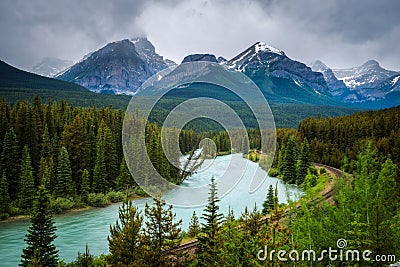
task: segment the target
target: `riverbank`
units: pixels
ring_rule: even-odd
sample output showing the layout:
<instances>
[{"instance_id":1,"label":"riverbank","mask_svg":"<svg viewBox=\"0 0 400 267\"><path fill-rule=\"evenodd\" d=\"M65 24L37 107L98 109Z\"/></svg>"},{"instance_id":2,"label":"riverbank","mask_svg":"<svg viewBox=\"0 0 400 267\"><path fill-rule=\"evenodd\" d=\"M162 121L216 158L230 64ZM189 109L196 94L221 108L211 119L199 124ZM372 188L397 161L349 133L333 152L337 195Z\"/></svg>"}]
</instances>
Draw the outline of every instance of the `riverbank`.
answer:
<instances>
[{"instance_id":1,"label":"riverbank","mask_svg":"<svg viewBox=\"0 0 400 267\"><path fill-rule=\"evenodd\" d=\"M67 210L66 210L61 213L57 213L56 215L60 215L67 214L77 213L94 209L103 208L101 207L86 206L84 207L74 208ZM31 215L18 215L16 216L11 216L5 219L1 220L0 219L0 224L3 223L19 221L26 221L30 220ZM108 206L113 204L117 204L115 203L111 203L106 206Z\"/></svg>"},{"instance_id":2,"label":"riverbank","mask_svg":"<svg viewBox=\"0 0 400 267\"><path fill-rule=\"evenodd\" d=\"M74 207L62 210L59 212L55 212L56 217L57 215L61 215L77 213L94 209L98 209L105 208L111 205L121 203L123 199L118 198L113 201L111 201L111 200L105 204L104 205L96 206L87 205L78 207ZM22 215L11 216L7 218L0 220L0 224L5 223L7 223L19 221L29 221L31 216L27 214L20 214ZM135 194L130 197L133 200L137 200L145 198L145 196L140 196ZM119 193L123 194L125 193L121 192Z\"/></svg>"},{"instance_id":3,"label":"riverbank","mask_svg":"<svg viewBox=\"0 0 400 267\"><path fill-rule=\"evenodd\" d=\"M303 183L298 185L306 194L302 197L309 201L314 201L316 198L323 197L328 203L333 204L332 194L333 190L336 180L342 176L342 171L336 168L329 166L317 163L312 163L309 170L307 175L304 179ZM243 154L244 158L258 164L261 168L268 172L268 177L273 177L279 179L283 181L282 176L277 168L270 167L267 160L266 160L268 156L259 150L250 150L247 154Z\"/></svg>"},{"instance_id":4,"label":"riverbank","mask_svg":"<svg viewBox=\"0 0 400 267\"><path fill-rule=\"evenodd\" d=\"M54 207L53 207L55 215L59 215L79 212L81 211L85 211L97 208L104 208L113 204L117 203L121 203L123 198L126 194L126 192L118 191L111 191L105 194L92 194L94 193L89 194L89 200L93 205L87 205L81 206L79 202L75 202L75 200L60 198L54 199L52 200ZM27 221L31 218L29 214L18 214L20 215L11 216L0 220L0 223L4 223L18 221ZM148 197L147 196L143 196L135 193L134 194L135 190L129 193L131 200L136 200ZM218 152L216 157L226 156L231 154L230 150L225 152Z\"/></svg>"}]
</instances>

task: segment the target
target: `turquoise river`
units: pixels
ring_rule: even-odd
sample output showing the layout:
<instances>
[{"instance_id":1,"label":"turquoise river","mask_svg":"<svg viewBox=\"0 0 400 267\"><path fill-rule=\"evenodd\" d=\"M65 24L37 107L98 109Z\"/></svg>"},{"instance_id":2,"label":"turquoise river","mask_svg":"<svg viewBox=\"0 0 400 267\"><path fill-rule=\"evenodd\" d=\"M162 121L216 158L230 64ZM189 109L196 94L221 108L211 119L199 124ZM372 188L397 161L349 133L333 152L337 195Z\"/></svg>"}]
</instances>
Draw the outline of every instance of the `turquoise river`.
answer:
<instances>
[{"instance_id":1,"label":"turquoise river","mask_svg":"<svg viewBox=\"0 0 400 267\"><path fill-rule=\"evenodd\" d=\"M286 203L288 195L291 199L298 199L302 192L294 186L283 184L281 180L275 178L267 177L266 171L260 170L266 178L259 188L255 192L249 193L249 183L255 171L259 168L258 164L249 161L245 159L239 154L233 154L234 155L220 156L213 160L208 160L204 163L208 168L204 168L184 182L182 186L191 187L200 186L209 183L210 177L214 176L218 183L218 178L226 171L226 167L230 162L230 166L242 166L245 160L246 167L239 181L228 194L222 197L219 203L221 212L226 214L229 208L232 208L236 217L239 216L246 206L251 209L256 205L260 209L265 198L269 185L275 185L278 181L278 195L280 203ZM114 224L117 220L119 204L115 204L102 208L97 208L81 211L71 212L64 214L55 216L56 227L57 227L55 244L59 252L59 257L67 262L75 260L77 256L78 252L83 252L87 243L92 254L97 255L104 253L108 253L108 246L107 237L109 233L110 224ZM0 266L6 267L11 266L18 266L22 250L26 245L24 241L24 237L29 226L29 220L10 221L0 222ZM174 207L173 211L176 212L178 218L182 220L182 229L186 231L194 210L200 216L204 207L199 206L195 208ZM135 205L142 209L149 198L134 200ZM168 193L168 198L179 197L179 188ZM194 194L193 198L197 198Z\"/></svg>"}]
</instances>

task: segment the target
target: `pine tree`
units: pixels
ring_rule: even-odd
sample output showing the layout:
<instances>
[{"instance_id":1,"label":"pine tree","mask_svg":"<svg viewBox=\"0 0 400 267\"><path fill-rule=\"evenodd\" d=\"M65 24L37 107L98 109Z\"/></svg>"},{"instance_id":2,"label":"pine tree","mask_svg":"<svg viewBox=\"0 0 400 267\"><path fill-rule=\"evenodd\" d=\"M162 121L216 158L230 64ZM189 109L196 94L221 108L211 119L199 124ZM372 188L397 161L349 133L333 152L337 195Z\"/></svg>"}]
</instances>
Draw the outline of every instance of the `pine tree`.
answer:
<instances>
[{"instance_id":1,"label":"pine tree","mask_svg":"<svg viewBox=\"0 0 400 267\"><path fill-rule=\"evenodd\" d=\"M49 174L48 187L46 184L46 187L49 191L51 193L53 192L55 184L55 169L53 155L53 147L52 143L50 139L50 135L48 130L47 123L44 128L44 131L42 137L42 142L41 157L39 165L38 177L41 178L43 177L46 166L48 169Z\"/></svg>"},{"instance_id":2,"label":"pine tree","mask_svg":"<svg viewBox=\"0 0 400 267\"><path fill-rule=\"evenodd\" d=\"M250 236L255 237L260 229L263 223L262 220L262 216L261 212L258 211L257 208L256 204L255 204L252 212L247 212L247 206L244 214L243 214L241 219L243 222L243 230L247 231L250 235Z\"/></svg>"},{"instance_id":3,"label":"pine tree","mask_svg":"<svg viewBox=\"0 0 400 267\"><path fill-rule=\"evenodd\" d=\"M21 170L19 180L19 206L23 211L28 211L32 208L35 191L35 186L34 182L33 169L31 165L31 160L28 147L29 146L25 145L22 153Z\"/></svg>"},{"instance_id":4,"label":"pine tree","mask_svg":"<svg viewBox=\"0 0 400 267\"><path fill-rule=\"evenodd\" d=\"M166 255L165 255L163 251L175 247L180 243L181 239L180 235L181 231L180 225L182 224L182 221L175 222L176 214L172 212L172 205L166 207L166 202L163 200L155 198L154 201L154 205L150 207L147 203L145 207L146 225L144 232L146 246L148 249L145 254L147 264L150 266L168 266L172 265L172 259Z\"/></svg>"},{"instance_id":5,"label":"pine tree","mask_svg":"<svg viewBox=\"0 0 400 267\"><path fill-rule=\"evenodd\" d=\"M55 188L55 192L54 192L56 197L68 197L73 195L74 188L72 178L72 173L67 149L63 146L60 150L58 159L57 172L57 176Z\"/></svg>"},{"instance_id":6,"label":"pine tree","mask_svg":"<svg viewBox=\"0 0 400 267\"><path fill-rule=\"evenodd\" d=\"M47 159L53 156L53 150L50 136L48 128L46 123L42 137L42 143L41 156L46 159Z\"/></svg>"},{"instance_id":7,"label":"pine tree","mask_svg":"<svg viewBox=\"0 0 400 267\"><path fill-rule=\"evenodd\" d=\"M104 128L104 151L106 151L106 155L107 163L106 167L108 180L108 186L111 188L115 188L115 182L119 174L120 166L120 162L116 147L115 138L112 133L110 127L106 126ZM122 131L118 131L119 135Z\"/></svg>"},{"instance_id":8,"label":"pine tree","mask_svg":"<svg viewBox=\"0 0 400 267\"><path fill-rule=\"evenodd\" d=\"M93 177L92 191L96 193L103 193L107 191L108 189L108 180L106 160L106 152L104 144L104 135L103 128L101 125L98 130L96 148L96 158L94 170ZM100 124L104 126L104 123Z\"/></svg>"},{"instance_id":9,"label":"pine tree","mask_svg":"<svg viewBox=\"0 0 400 267\"><path fill-rule=\"evenodd\" d=\"M121 207L119 209L119 219L114 226L110 226L110 235L108 238L110 255L109 257L110 263L116 266L140 266L142 261L141 226L142 228L143 217L138 209L133 205L131 200L125 200Z\"/></svg>"},{"instance_id":10,"label":"pine tree","mask_svg":"<svg viewBox=\"0 0 400 267\"><path fill-rule=\"evenodd\" d=\"M223 219L223 215L219 211L219 206L217 205L219 201L217 194L217 189L214 177L212 177L211 180L209 195L208 199L208 203L204 209L203 213L201 217L205 222L202 225L202 230L198 237L198 250L199 260L202 265L206 266L210 266L215 265L218 261L217 255L219 250L218 245L217 233L220 225Z\"/></svg>"},{"instance_id":11,"label":"pine tree","mask_svg":"<svg viewBox=\"0 0 400 267\"><path fill-rule=\"evenodd\" d=\"M40 185L34 202L34 206L31 221L31 225L28 230L25 240L27 247L22 252L20 266L30 266L33 259L39 262L40 266L53 267L57 267L58 256L58 252L53 242L57 236L55 235L56 228L52 217L50 201L50 195L44 186Z\"/></svg>"},{"instance_id":12,"label":"pine tree","mask_svg":"<svg viewBox=\"0 0 400 267\"><path fill-rule=\"evenodd\" d=\"M272 185L270 185L268 191L265 201L264 200L263 205L262 214L264 215L268 214L270 210L274 209L274 190Z\"/></svg>"},{"instance_id":13,"label":"pine tree","mask_svg":"<svg viewBox=\"0 0 400 267\"><path fill-rule=\"evenodd\" d=\"M9 130L10 126L9 120L10 110L10 106L7 102L6 104L5 100L3 96L1 99L0 97L0 141L3 141L6 133ZM1 148L2 146L2 145L0 146Z\"/></svg>"},{"instance_id":14,"label":"pine tree","mask_svg":"<svg viewBox=\"0 0 400 267\"><path fill-rule=\"evenodd\" d=\"M5 135L1 154L0 167L0 173L5 173L9 188L9 193L11 200L15 200L17 198L19 185L19 179L18 179L20 172L20 164L19 149L16 135L12 127Z\"/></svg>"},{"instance_id":15,"label":"pine tree","mask_svg":"<svg viewBox=\"0 0 400 267\"><path fill-rule=\"evenodd\" d=\"M198 218L195 211L194 211L189 224L188 235L188 236L193 238L197 236L197 235L200 231L201 230Z\"/></svg>"},{"instance_id":16,"label":"pine tree","mask_svg":"<svg viewBox=\"0 0 400 267\"><path fill-rule=\"evenodd\" d=\"M32 162L32 166L36 171L38 167L40 160L40 146L41 140L40 140L43 133L42 120L40 112L41 106L40 98L36 96L34 99L33 107L31 109L30 107L31 124L29 130L29 135L30 141L29 139L28 145L30 149L30 153Z\"/></svg>"},{"instance_id":17,"label":"pine tree","mask_svg":"<svg viewBox=\"0 0 400 267\"><path fill-rule=\"evenodd\" d=\"M272 245L274 246L278 238L277 236L277 232L279 232L279 225L280 219L283 213L279 206L278 191L278 183L277 181L275 188L274 196L273 200L274 206L272 211L271 209L271 215L270 219L272 223L271 231L272 233Z\"/></svg>"},{"instance_id":18,"label":"pine tree","mask_svg":"<svg viewBox=\"0 0 400 267\"><path fill-rule=\"evenodd\" d=\"M223 220L223 216L219 211L219 207L217 203L220 201L217 195L217 188L214 177L211 178L211 179L209 195L208 200L208 204L207 204L201 217L205 222L206 223L202 223L202 231L211 234L213 238L214 237L218 227L222 221Z\"/></svg>"},{"instance_id":19,"label":"pine tree","mask_svg":"<svg viewBox=\"0 0 400 267\"><path fill-rule=\"evenodd\" d=\"M95 164L96 160L96 135L95 126L93 120L91 120L87 122L88 133L86 139L86 143L84 156L84 160L86 163L88 172L92 174L93 174Z\"/></svg>"},{"instance_id":20,"label":"pine tree","mask_svg":"<svg viewBox=\"0 0 400 267\"><path fill-rule=\"evenodd\" d=\"M311 165L311 153L309 145L307 138L305 138L302 144L298 162L297 171L297 176L296 183L301 185L304 181L304 179L308 172L308 169Z\"/></svg>"},{"instance_id":21,"label":"pine tree","mask_svg":"<svg viewBox=\"0 0 400 267\"><path fill-rule=\"evenodd\" d=\"M69 155L71 163L72 177L79 190L80 190L80 171L86 167L83 160L84 150L86 146L86 132L84 128L83 122L79 114L74 117L71 123L65 126L63 131L62 136L63 143L69 152Z\"/></svg>"},{"instance_id":22,"label":"pine tree","mask_svg":"<svg viewBox=\"0 0 400 267\"><path fill-rule=\"evenodd\" d=\"M117 185L117 190L123 190L128 188L126 187L128 187L132 188L137 186L137 185L132 176L127 166L125 159L122 159L120 167L119 177L118 175L116 183Z\"/></svg>"},{"instance_id":23,"label":"pine tree","mask_svg":"<svg viewBox=\"0 0 400 267\"><path fill-rule=\"evenodd\" d=\"M8 185L6 176L4 172L3 173L0 179L0 218L7 217L8 217L9 208L10 202L10 198L8 190Z\"/></svg>"},{"instance_id":24,"label":"pine tree","mask_svg":"<svg viewBox=\"0 0 400 267\"><path fill-rule=\"evenodd\" d=\"M52 180L51 178L51 174L48 166L46 165L44 170L43 175L40 181L40 184L44 185L46 189L50 192L50 181Z\"/></svg>"},{"instance_id":25,"label":"pine tree","mask_svg":"<svg viewBox=\"0 0 400 267\"><path fill-rule=\"evenodd\" d=\"M388 158L383 164L380 172L379 173L375 188L374 196L371 196L372 200L371 211L371 229L372 249L376 254L391 253L397 252L394 248L400 246L399 235L395 230L392 229L392 223L399 223L393 218L396 216L398 208L399 190L395 180L396 176L396 165Z\"/></svg>"},{"instance_id":26,"label":"pine tree","mask_svg":"<svg viewBox=\"0 0 400 267\"><path fill-rule=\"evenodd\" d=\"M90 188L89 173L87 169L84 169L82 174L81 181L81 190L80 194L82 198L82 199L85 203L87 200L88 195L90 192Z\"/></svg>"},{"instance_id":27,"label":"pine tree","mask_svg":"<svg viewBox=\"0 0 400 267\"><path fill-rule=\"evenodd\" d=\"M284 182L285 181L289 183L295 183L296 179L296 174L297 152L297 145L295 140L293 136L291 136L285 146L285 147L282 164L282 170Z\"/></svg>"}]
</instances>

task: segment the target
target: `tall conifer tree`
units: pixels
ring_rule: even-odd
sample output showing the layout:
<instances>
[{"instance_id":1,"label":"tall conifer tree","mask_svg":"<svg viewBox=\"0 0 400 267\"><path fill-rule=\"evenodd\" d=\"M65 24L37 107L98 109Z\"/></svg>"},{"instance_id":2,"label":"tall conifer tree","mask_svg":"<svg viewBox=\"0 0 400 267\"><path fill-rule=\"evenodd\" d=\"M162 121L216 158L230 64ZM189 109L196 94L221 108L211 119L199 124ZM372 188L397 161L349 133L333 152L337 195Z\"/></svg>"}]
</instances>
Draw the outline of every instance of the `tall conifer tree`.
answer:
<instances>
[{"instance_id":1,"label":"tall conifer tree","mask_svg":"<svg viewBox=\"0 0 400 267\"><path fill-rule=\"evenodd\" d=\"M296 183L301 185L304 181L304 179L308 172L308 169L311 165L311 153L307 139L308 138L305 138L302 144L298 162L297 173L297 178Z\"/></svg>"},{"instance_id":2,"label":"tall conifer tree","mask_svg":"<svg viewBox=\"0 0 400 267\"><path fill-rule=\"evenodd\" d=\"M269 211L274 209L274 190L272 185L270 185L268 191L265 201L264 200L263 205L262 214L265 215L269 213Z\"/></svg>"},{"instance_id":3,"label":"tall conifer tree","mask_svg":"<svg viewBox=\"0 0 400 267\"><path fill-rule=\"evenodd\" d=\"M143 219L140 211L133 204L131 200L126 200L118 210L119 219L114 226L110 226L110 235L108 239L110 255L110 263L116 266L142 266L142 254L143 254L141 241L141 230Z\"/></svg>"},{"instance_id":4,"label":"tall conifer tree","mask_svg":"<svg viewBox=\"0 0 400 267\"><path fill-rule=\"evenodd\" d=\"M197 216L195 211L194 211L189 224L188 235L190 237L196 237L200 231L201 230L198 217Z\"/></svg>"},{"instance_id":5,"label":"tall conifer tree","mask_svg":"<svg viewBox=\"0 0 400 267\"><path fill-rule=\"evenodd\" d=\"M87 200L88 195L90 192L90 186L89 173L87 169L84 169L82 174L81 181L81 190L80 194L82 198L82 199L85 203Z\"/></svg>"},{"instance_id":6,"label":"tall conifer tree","mask_svg":"<svg viewBox=\"0 0 400 267\"><path fill-rule=\"evenodd\" d=\"M145 215L147 220L145 224L146 226L144 232L144 238L147 249L145 253L146 257L146 262L151 266L172 266L172 258L164 254L164 250L167 250L176 246L180 243L181 239L180 234L182 221L180 220L176 222L176 214L172 212L172 206L166 206L166 202L163 200L155 198L154 201L154 205L150 207L146 202Z\"/></svg>"},{"instance_id":7,"label":"tall conifer tree","mask_svg":"<svg viewBox=\"0 0 400 267\"><path fill-rule=\"evenodd\" d=\"M93 176L93 181L92 188L93 192L98 193L103 193L107 191L108 189L108 178L106 162L106 152L104 142L104 130L105 126L104 122L102 122L99 127L97 135L96 152L96 158Z\"/></svg>"},{"instance_id":8,"label":"tall conifer tree","mask_svg":"<svg viewBox=\"0 0 400 267\"><path fill-rule=\"evenodd\" d=\"M73 195L74 189L75 188L73 184L72 177L72 173L67 149L63 146L60 150L58 159L57 172L57 176L55 188L55 195L58 197L68 197Z\"/></svg>"},{"instance_id":9,"label":"tall conifer tree","mask_svg":"<svg viewBox=\"0 0 400 267\"><path fill-rule=\"evenodd\" d=\"M218 205L219 199L217 195L217 188L214 177L212 177L211 180L208 202L201 217L205 221L202 225L202 230L198 237L198 251L200 264L203 266L214 266L218 261L217 257L219 248L217 234L220 225L223 219L223 214L219 213L219 207Z\"/></svg>"},{"instance_id":10,"label":"tall conifer tree","mask_svg":"<svg viewBox=\"0 0 400 267\"><path fill-rule=\"evenodd\" d=\"M11 127L5 135L1 154L0 167L0 172L6 175L7 182L9 186L9 194L12 200L16 200L19 186L19 179L18 179L20 172L20 162L19 149L16 135L13 129Z\"/></svg>"},{"instance_id":11,"label":"tall conifer tree","mask_svg":"<svg viewBox=\"0 0 400 267\"><path fill-rule=\"evenodd\" d=\"M10 198L8 190L8 185L6 176L4 172L3 173L0 178L0 218L4 217L8 217L9 208L10 202Z\"/></svg>"},{"instance_id":12,"label":"tall conifer tree","mask_svg":"<svg viewBox=\"0 0 400 267\"><path fill-rule=\"evenodd\" d=\"M40 266L53 267L58 266L58 252L53 242L56 237L55 233L56 229L52 216L50 200L50 195L44 186L45 185L40 185L34 202L34 206L31 221L31 225L28 230L25 240L27 247L22 252L20 265L25 267L30 266L35 262L40 264Z\"/></svg>"},{"instance_id":13,"label":"tall conifer tree","mask_svg":"<svg viewBox=\"0 0 400 267\"><path fill-rule=\"evenodd\" d=\"M297 152L297 145L295 140L293 136L291 136L285 146L285 147L282 164L282 171L284 180L289 183L295 183L297 175L296 174Z\"/></svg>"},{"instance_id":14,"label":"tall conifer tree","mask_svg":"<svg viewBox=\"0 0 400 267\"><path fill-rule=\"evenodd\" d=\"M33 173L33 169L31 165L31 160L28 147L29 146L25 145L22 154L21 169L19 181L19 206L23 211L28 211L32 208L35 190L34 178Z\"/></svg>"}]
</instances>

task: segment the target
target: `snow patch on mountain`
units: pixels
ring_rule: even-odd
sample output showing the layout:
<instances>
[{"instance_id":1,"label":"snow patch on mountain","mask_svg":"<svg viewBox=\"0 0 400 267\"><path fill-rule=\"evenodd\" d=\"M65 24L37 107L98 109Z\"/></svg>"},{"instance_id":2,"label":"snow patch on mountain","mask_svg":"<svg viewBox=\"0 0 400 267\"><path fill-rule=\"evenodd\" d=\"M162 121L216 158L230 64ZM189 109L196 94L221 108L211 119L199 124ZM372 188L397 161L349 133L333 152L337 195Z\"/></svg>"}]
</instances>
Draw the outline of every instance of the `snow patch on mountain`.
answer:
<instances>
[{"instance_id":1,"label":"snow patch on mountain","mask_svg":"<svg viewBox=\"0 0 400 267\"><path fill-rule=\"evenodd\" d=\"M242 55L238 58L230 62L229 63L229 68L236 68L236 64L241 61L249 54L253 51L249 50L247 51Z\"/></svg>"},{"instance_id":2,"label":"snow patch on mountain","mask_svg":"<svg viewBox=\"0 0 400 267\"><path fill-rule=\"evenodd\" d=\"M282 55L284 55L284 52L271 46L266 44L267 43L259 42L254 45L255 47L255 51L256 53L263 52L265 51L274 53Z\"/></svg>"},{"instance_id":3,"label":"snow patch on mountain","mask_svg":"<svg viewBox=\"0 0 400 267\"><path fill-rule=\"evenodd\" d=\"M394 85L400 80L400 75L396 77L391 81L391 84Z\"/></svg>"},{"instance_id":4,"label":"snow patch on mountain","mask_svg":"<svg viewBox=\"0 0 400 267\"><path fill-rule=\"evenodd\" d=\"M377 61L373 60L369 60L362 65L356 67L345 69L333 69L333 72L337 78L345 83L348 88L354 88L354 89L362 87L369 87L371 88L376 86L390 77L397 74L397 72L385 69L381 67Z\"/></svg>"}]
</instances>

